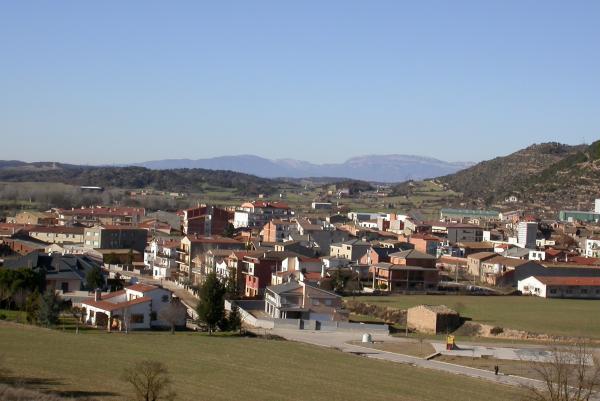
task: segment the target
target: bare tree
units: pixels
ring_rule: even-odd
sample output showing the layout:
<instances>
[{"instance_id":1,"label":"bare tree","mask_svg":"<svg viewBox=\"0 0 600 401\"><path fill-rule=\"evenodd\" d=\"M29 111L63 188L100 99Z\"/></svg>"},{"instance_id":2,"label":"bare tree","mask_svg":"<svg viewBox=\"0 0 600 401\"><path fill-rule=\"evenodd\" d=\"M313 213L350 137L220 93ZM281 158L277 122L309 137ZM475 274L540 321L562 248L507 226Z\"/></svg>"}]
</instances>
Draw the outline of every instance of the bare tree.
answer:
<instances>
[{"instance_id":1,"label":"bare tree","mask_svg":"<svg viewBox=\"0 0 600 401\"><path fill-rule=\"evenodd\" d=\"M174 400L175 394L171 388L171 381L167 367L162 362L150 360L143 360L138 362L133 366L125 370L123 377L124 380L132 385L134 392L135 401L161 401Z\"/></svg>"},{"instance_id":2,"label":"bare tree","mask_svg":"<svg viewBox=\"0 0 600 401\"><path fill-rule=\"evenodd\" d=\"M530 388L526 400L531 401L589 401L597 398L600 387L600 360L585 341L579 341L567 346L555 346L551 348L549 358L532 362L531 367L539 376L544 385Z\"/></svg>"},{"instance_id":3,"label":"bare tree","mask_svg":"<svg viewBox=\"0 0 600 401\"><path fill-rule=\"evenodd\" d=\"M177 299L172 299L169 304L169 305L162 309L158 314L159 319L169 324L172 335L175 331L175 327L183 321L185 321L186 316L187 312L187 308L183 305L181 301Z\"/></svg>"}]
</instances>

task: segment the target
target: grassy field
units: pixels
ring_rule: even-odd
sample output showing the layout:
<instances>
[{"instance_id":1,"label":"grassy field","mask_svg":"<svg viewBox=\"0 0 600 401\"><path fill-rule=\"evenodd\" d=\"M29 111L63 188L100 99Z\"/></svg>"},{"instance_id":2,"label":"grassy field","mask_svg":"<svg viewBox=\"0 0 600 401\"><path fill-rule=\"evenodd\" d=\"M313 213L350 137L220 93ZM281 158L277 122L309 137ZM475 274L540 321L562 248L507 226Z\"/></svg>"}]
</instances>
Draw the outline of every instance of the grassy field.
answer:
<instances>
[{"instance_id":1,"label":"grassy field","mask_svg":"<svg viewBox=\"0 0 600 401\"><path fill-rule=\"evenodd\" d=\"M518 400L518 390L458 376L344 354L340 352L292 342L249 338L215 336L193 333L178 333L174 335L156 332L125 334L97 332L81 334L44 329L4 322L0 322L0 352L2 360L23 383L31 383L62 395L111 400L121 399L128 394L128 385L119 379L124 368L141 359L160 359L169 367L179 400L304 400L375 400L454 401L481 400L484 393L487 401Z\"/></svg>"},{"instance_id":2,"label":"grassy field","mask_svg":"<svg viewBox=\"0 0 600 401\"><path fill-rule=\"evenodd\" d=\"M405 309L422 304L438 305L443 304L460 312L464 316L481 323L508 328L553 335L600 338L600 320L598 316L600 309L600 301L591 300L545 299L536 297L500 296L479 297L473 296L443 295L399 295L390 296L356 297L358 301L394 308Z\"/></svg>"}]
</instances>

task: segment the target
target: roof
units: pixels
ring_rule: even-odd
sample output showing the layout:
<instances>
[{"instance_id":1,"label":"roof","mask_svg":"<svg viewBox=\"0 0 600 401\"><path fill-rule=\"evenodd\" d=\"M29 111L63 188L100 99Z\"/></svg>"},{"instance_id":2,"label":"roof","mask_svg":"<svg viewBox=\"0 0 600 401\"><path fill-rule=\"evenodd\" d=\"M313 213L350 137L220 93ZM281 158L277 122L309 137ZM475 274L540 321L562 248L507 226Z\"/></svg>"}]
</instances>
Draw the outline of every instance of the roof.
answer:
<instances>
[{"instance_id":1,"label":"roof","mask_svg":"<svg viewBox=\"0 0 600 401\"><path fill-rule=\"evenodd\" d=\"M298 289L302 287L303 286L296 281L290 281L288 282L283 284L272 286L267 286L267 289L271 291L276 294L280 294Z\"/></svg>"},{"instance_id":2,"label":"roof","mask_svg":"<svg viewBox=\"0 0 600 401\"><path fill-rule=\"evenodd\" d=\"M424 308L428 310L437 314L457 314L459 313L450 308L444 305L428 305L422 304L424 305L419 305L409 309L420 308Z\"/></svg>"},{"instance_id":3,"label":"roof","mask_svg":"<svg viewBox=\"0 0 600 401\"><path fill-rule=\"evenodd\" d=\"M82 302L82 304L91 306L100 309L107 311L112 311L122 309L134 305L149 302L153 299L150 297L144 297L137 298L126 302L113 303L109 301L103 300L96 301L94 300L89 300Z\"/></svg>"},{"instance_id":4,"label":"roof","mask_svg":"<svg viewBox=\"0 0 600 401\"><path fill-rule=\"evenodd\" d=\"M27 230L31 233L37 233L35 232L44 233L52 233L67 234L71 234L84 235L84 227L77 227L55 226L36 226Z\"/></svg>"},{"instance_id":5,"label":"roof","mask_svg":"<svg viewBox=\"0 0 600 401\"><path fill-rule=\"evenodd\" d=\"M129 290L139 292L145 293L148 292L158 289L159 287L152 285L140 283L139 283L126 287L125 286L125 290Z\"/></svg>"},{"instance_id":6,"label":"roof","mask_svg":"<svg viewBox=\"0 0 600 401\"><path fill-rule=\"evenodd\" d=\"M497 256L497 254L493 252L479 252L470 255L466 258L468 259L483 260L493 258L491 257Z\"/></svg>"},{"instance_id":7,"label":"roof","mask_svg":"<svg viewBox=\"0 0 600 401\"><path fill-rule=\"evenodd\" d=\"M435 268L427 268L419 266L400 265L388 263L386 262L381 262L374 265L372 265L376 267L379 269L399 271L403 270L414 271L437 271L437 269Z\"/></svg>"},{"instance_id":8,"label":"roof","mask_svg":"<svg viewBox=\"0 0 600 401\"><path fill-rule=\"evenodd\" d=\"M526 263L530 261L527 260L519 259L505 257L500 255L497 256L487 260L484 260L483 263L490 264L498 264L507 266L516 267Z\"/></svg>"},{"instance_id":9,"label":"roof","mask_svg":"<svg viewBox=\"0 0 600 401\"><path fill-rule=\"evenodd\" d=\"M494 245L493 244L489 242L463 241L456 244L457 246L472 249L493 249Z\"/></svg>"},{"instance_id":10,"label":"roof","mask_svg":"<svg viewBox=\"0 0 600 401\"><path fill-rule=\"evenodd\" d=\"M548 276L532 276L537 280L546 285L555 285L578 286L600 286L600 277L582 277Z\"/></svg>"},{"instance_id":11,"label":"roof","mask_svg":"<svg viewBox=\"0 0 600 401\"><path fill-rule=\"evenodd\" d=\"M433 256L413 249L408 249L410 250L406 250L389 254L390 257L393 257L407 259L415 259L434 260L437 258Z\"/></svg>"},{"instance_id":12,"label":"roof","mask_svg":"<svg viewBox=\"0 0 600 401\"><path fill-rule=\"evenodd\" d=\"M211 237L198 237L188 236L189 241L193 243L228 243L243 244L243 243L234 239L226 237L213 236Z\"/></svg>"}]
</instances>

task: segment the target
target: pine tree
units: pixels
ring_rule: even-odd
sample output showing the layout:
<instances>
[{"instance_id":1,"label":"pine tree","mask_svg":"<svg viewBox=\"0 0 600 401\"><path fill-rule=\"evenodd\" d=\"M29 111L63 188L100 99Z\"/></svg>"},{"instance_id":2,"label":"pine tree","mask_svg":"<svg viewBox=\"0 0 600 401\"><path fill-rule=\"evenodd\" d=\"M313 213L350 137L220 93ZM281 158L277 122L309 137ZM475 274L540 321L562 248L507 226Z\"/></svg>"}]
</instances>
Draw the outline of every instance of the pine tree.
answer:
<instances>
[{"instance_id":1,"label":"pine tree","mask_svg":"<svg viewBox=\"0 0 600 401\"><path fill-rule=\"evenodd\" d=\"M218 278L215 273L210 273L200 288L199 292L200 298L196 310L198 316L198 320L206 325L210 335L214 331L217 324L223 320L224 312L224 299L225 291L224 287Z\"/></svg>"}]
</instances>

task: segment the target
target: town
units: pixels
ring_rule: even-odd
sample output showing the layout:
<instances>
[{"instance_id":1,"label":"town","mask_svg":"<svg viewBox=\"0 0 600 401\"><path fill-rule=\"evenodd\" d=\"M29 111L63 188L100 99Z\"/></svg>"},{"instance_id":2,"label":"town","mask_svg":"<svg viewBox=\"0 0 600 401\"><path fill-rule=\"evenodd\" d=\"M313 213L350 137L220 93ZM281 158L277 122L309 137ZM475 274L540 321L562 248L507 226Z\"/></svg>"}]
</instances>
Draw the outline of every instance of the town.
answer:
<instances>
[{"instance_id":1,"label":"town","mask_svg":"<svg viewBox=\"0 0 600 401\"><path fill-rule=\"evenodd\" d=\"M435 219L423 219L420 212L366 212L339 206L355 197L365 197L341 187L322 193L318 200L308 199L292 209L283 193L273 199L262 196L233 206L200 204L187 209L168 211L116 205L87 205L66 209L22 210L0 224L2 319L51 327L76 327L77 332L129 333L153 331L226 333L253 333L320 345L324 339L348 353L377 350L431 363L449 361L466 370L465 375L476 377L470 369L488 367L490 379L498 376L498 365L512 374L507 384L522 385L522 348L501 346L506 341L559 341L571 338L597 339L600 335L594 299L600 300L600 199L591 200L594 210L558 210L553 220L518 208L518 199L505 199L504 210L441 208ZM468 343L487 337L488 347L472 345L468 352L456 339ZM484 364L474 363L465 357L478 354ZM513 315L498 313L497 309L512 309ZM576 304L553 304L553 300Z\"/></svg>"}]
</instances>

